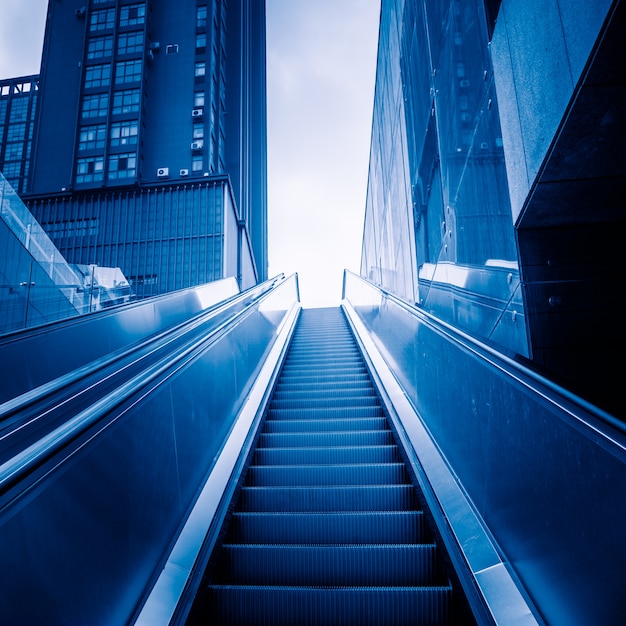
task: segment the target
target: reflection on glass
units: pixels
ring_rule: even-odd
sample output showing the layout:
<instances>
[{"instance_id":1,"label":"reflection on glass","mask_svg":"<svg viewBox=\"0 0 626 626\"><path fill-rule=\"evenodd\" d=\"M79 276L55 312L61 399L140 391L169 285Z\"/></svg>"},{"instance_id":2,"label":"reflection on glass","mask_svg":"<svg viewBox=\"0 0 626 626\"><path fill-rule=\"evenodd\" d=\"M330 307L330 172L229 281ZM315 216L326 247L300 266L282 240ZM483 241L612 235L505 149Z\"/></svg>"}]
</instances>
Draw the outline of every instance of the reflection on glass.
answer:
<instances>
[{"instance_id":1,"label":"reflection on glass","mask_svg":"<svg viewBox=\"0 0 626 626\"><path fill-rule=\"evenodd\" d=\"M67 263L43 229L37 222L1 173L0 175L0 334L104 308L130 300L132 296L129 284L119 268L109 268L93 265L71 265Z\"/></svg>"},{"instance_id":2,"label":"reflection on glass","mask_svg":"<svg viewBox=\"0 0 626 626\"><path fill-rule=\"evenodd\" d=\"M403 12L394 9L391 2L382 4L380 41L361 274L412 304L416 303L443 319L522 354L528 354L525 335L520 325L523 316L516 248L483 3L476 0L460 1L423 0L405 4Z\"/></svg>"}]
</instances>

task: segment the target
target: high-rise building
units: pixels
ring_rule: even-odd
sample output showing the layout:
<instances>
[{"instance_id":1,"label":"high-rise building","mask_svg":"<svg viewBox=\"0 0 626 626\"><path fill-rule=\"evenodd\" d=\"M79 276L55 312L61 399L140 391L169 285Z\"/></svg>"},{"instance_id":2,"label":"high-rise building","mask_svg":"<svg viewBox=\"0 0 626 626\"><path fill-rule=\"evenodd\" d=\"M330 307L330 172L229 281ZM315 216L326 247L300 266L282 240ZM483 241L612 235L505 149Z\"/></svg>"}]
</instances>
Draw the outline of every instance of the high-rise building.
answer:
<instances>
[{"instance_id":1,"label":"high-rise building","mask_svg":"<svg viewBox=\"0 0 626 626\"><path fill-rule=\"evenodd\" d=\"M399 3L383 1L361 274L412 304L522 360L569 388L612 412L623 413L623 398L615 362L623 359L626 342L625 325L615 319L625 302L621 286L621 241L625 218L622 191L626 167L622 145L624 134L624 73L621 59L624 16L623 2L612 0L561 2L554 0L488 2L481 0L408 0Z\"/></svg>"},{"instance_id":2,"label":"high-rise building","mask_svg":"<svg viewBox=\"0 0 626 626\"><path fill-rule=\"evenodd\" d=\"M29 173L35 119L37 104L39 83L38 76L28 76L23 77L0 80L0 169L6 177L10 185L19 193L25 192Z\"/></svg>"},{"instance_id":3,"label":"high-rise building","mask_svg":"<svg viewBox=\"0 0 626 626\"><path fill-rule=\"evenodd\" d=\"M266 108L265 85L265 4L257 1L187 0L173 3L166 0L73 0L61 2L50 0L44 41L32 169L27 179L25 202L69 263L121 267L139 298L235 275L243 288L267 277Z\"/></svg>"}]
</instances>

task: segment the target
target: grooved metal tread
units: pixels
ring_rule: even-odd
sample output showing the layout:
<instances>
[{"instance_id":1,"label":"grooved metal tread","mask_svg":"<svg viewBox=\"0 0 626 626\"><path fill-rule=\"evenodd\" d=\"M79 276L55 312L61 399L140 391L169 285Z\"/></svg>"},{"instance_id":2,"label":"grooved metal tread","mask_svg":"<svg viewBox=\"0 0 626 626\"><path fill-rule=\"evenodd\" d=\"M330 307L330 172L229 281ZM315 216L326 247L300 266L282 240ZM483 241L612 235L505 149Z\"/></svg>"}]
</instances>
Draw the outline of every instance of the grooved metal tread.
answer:
<instances>
[{"instance_id":1,"label":"grooved metal tread","mask_svg":"<svg viewBox=\"0 0 626 626\"><path fill-rule=\"evenodd\" d=\"M339 309L303 310L275 388L228 525L212 561L204 608L208 620L222 624L379 624L446 624L452 590L420 509L417 495L362 357Z\"/></svg>"}]
</instances>

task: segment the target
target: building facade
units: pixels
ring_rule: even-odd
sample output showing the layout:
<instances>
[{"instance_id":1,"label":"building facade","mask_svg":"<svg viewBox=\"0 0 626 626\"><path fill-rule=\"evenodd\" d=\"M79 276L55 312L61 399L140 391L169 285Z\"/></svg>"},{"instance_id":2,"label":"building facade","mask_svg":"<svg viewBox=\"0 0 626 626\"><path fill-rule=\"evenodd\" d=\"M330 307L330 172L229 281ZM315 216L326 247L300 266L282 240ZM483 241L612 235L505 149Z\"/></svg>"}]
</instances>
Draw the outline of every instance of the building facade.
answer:
<instances>
[{"instance_id":1,"label":"building facade","mask_svg":"<svg viewBox=\"0 0 626 626\"><path fill-rule=\"evenodd\" d=\"M16 78L0 80L0 171L4 173L10 185L19 193L25 192L30 169L31 154L37 106L39 83L39 76L28 76Z\"/></svg>"},{"instance_id":2,"label":"building facade","mask_svg":"<svg viewBox=\"0 0 626 626\"><path fill-rule=\"evenodd\" d=\"M565 3L554 0L484 2L480 0L383 0L382 5L369 178L361 267L361 274L408 302L526 362L577 393L617 414L624 410L613 363L624 356L625 330L614 316L624 303L623 289L618 288L621 259L619 242L626 218L620 192L626 169L621 143L624 137L624 76L619 59L623 52L624 8L619 0Z\"/></svg>"},{"instance_id":3,"label":"building facade","mask_svg":"<svg viewBox=\"0 0 626 626\"><path fill-rule=\"evenodd\" d=\"M73 0L62 3L50 0L45 33L32 168L27 179L25 202L69 262L120 267L139 297L159 294L235 274L243 288L266 278L267 258L266 120L265 73L265 5L260 1L187 0L174 3L163 0Z\"/></svg>"}]
</instances>

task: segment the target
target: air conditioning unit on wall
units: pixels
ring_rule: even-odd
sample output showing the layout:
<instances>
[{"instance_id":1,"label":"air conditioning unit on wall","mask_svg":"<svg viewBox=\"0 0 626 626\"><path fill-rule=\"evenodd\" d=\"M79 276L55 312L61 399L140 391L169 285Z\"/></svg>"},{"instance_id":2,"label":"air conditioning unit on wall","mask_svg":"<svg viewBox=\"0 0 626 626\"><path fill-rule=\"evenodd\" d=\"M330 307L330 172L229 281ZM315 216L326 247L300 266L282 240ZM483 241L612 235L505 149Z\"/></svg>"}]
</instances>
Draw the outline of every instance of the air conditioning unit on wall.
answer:
<instances>
[{"instance_id":1,"label":"air conditioning unit on wall","mask_svg":"<svg viewBox=\"0 0 626 626\"><path fill-rule=\"evenodd\" d=\"M160 178L167 178L169 175L169 168L167 167L162 167L157 169L157 177Z\"/></svg>"},{"instance_id":2,"label":"air conditioning unit on wall","mask_svg":"<svg viewBox=\"0 0 626 626\"><path fill-rule=\"evenodd\" d=\"M203 115L203 109L201 108L197 108L192 110L192 117L196 117L196 118L204 116Z\"/></svg>"},{"instance_id":3,"label":"air conditioning unit on wall","mask_svg":"<svg viewBox=\"0 0 626 626\"><path fill-rule=\"evenodd\" d=\"M181 177L185 177L189 176L189 169L180 169L179 173Z\"/></svg>"},{"instance_id":4,"label":"air conditioning unit on wall","mask_svg":"<svg viewBox=\"0 0 626 626\"><path fill-rule=\"evenodd\" d=\"M199 141L192 142L191 145L191 150L194 151L198 151L202 149L203 147L203 141L201 140L197 140Z\"/></svg>"}]
</instances>

